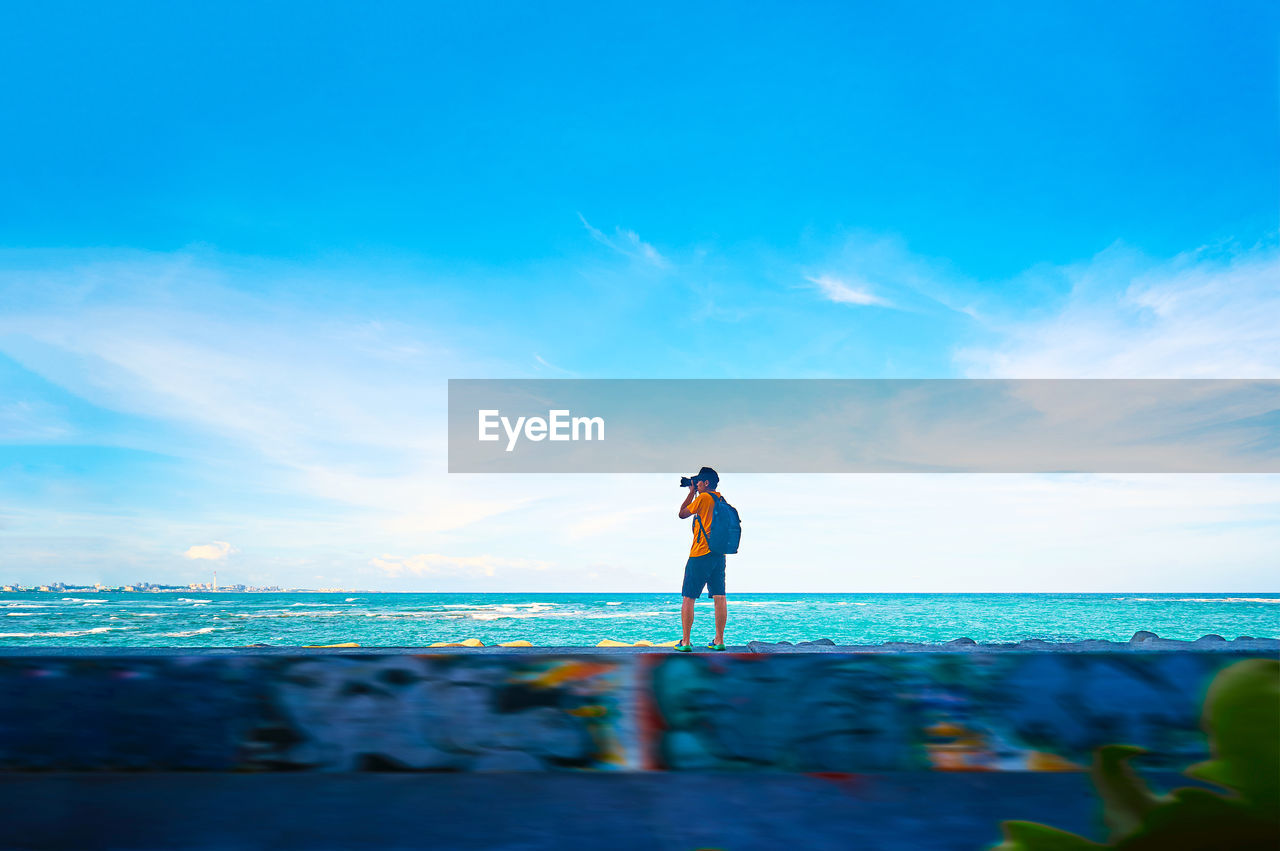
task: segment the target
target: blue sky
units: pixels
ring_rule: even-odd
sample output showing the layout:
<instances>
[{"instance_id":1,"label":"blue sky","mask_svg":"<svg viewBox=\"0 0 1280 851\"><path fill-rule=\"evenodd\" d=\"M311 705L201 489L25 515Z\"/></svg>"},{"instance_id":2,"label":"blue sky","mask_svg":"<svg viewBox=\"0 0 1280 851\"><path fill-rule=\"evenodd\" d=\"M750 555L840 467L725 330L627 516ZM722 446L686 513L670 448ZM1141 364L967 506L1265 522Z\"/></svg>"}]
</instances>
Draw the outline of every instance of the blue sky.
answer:
<instances>
[{"instance_id":1,"label":"blue sky","mask_svg":"<svg viewBox=\"0 0 1280 851\"><path fill-rule=\"evenodd\" d=\"M674 519L675 487L651 477L450 477L444 473L444 381L451 377L1275 377L1280 374L1280 260L1277 250L1280 102L1275 4L1068 4L1044 6L681 5L532 7L310 4L8 8L0 32L0 373L0 581L195 581L216 565L224 581L428 590L674 589L686 528ZM725 483L760 531L736 562L742 590L1274 590L1280 493L1276 477L757 477Z\"/></svg>"}]
</instances>

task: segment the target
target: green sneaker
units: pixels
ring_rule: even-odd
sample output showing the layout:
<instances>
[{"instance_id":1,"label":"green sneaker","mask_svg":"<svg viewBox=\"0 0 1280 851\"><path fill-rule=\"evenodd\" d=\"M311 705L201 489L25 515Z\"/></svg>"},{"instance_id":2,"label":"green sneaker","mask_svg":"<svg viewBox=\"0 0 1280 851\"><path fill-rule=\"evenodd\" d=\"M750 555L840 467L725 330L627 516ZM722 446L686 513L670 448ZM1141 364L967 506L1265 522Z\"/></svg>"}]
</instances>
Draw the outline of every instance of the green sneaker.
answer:
<instances>
[{"instance_id":1,"label":"green sneaker","mask_svg":"<svg viewBox=\"0 0 1280 851\"><path fill-rule=\"evenodd\" d=\"M674 648L677 652L691 652L692 648L691 643L687 644L677 643Z\"/></svg>"},{"instance_id":2,"label":"green sneaker","mask_svg":"<svg viewBox=\"0 0 1280 851\"><path fill-rule=\"evenodd\" d=\"M718 644L713 641L707 645L708 648L715 651L726 651L726 645L722 643Z\"/></svg>"}]
</instances>

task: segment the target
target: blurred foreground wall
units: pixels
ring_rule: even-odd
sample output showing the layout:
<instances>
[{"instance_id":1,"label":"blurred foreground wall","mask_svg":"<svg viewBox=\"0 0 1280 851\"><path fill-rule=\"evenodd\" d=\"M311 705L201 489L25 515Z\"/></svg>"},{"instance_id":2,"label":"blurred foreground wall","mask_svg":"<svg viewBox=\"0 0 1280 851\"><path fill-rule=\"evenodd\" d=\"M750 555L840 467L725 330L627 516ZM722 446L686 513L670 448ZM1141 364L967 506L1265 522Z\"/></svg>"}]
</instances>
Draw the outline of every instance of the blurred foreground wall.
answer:
<instances>
[{"instance_id":1,"label":"blurred foreground wall","mask_svg":"<svg viewBox=\"0 0 1280 851\"><path fill-rule=\"evenodd\" d=\"M682 770L833 772L948 770L1051 771L1081 769L1095 746L1116 741L1140 745L1151 751L1143 764L1154 769L1178 769L1207 756L1198 718L1203 693L1215 672L1249 653L893 653L541 655L468 651L446 654L328 651L289 655L252 653L0 657L0 771L424 771L447 772Z\"/></svg>"},{"instance_id":2,"label":"blurred foreground wall","mask_svg":"<svg viewBox=\"0 0 1280 851\"><path fill-rule=\"evenodd\" d=\"M846 847L853 838L882 848L977 847L997 840L999 818L1031 818L1098 835L1090 787L1082 771L1096 745L1123 741L1149 749L1137 766L1161 776L1207 757L1198 712L1208 683L1219 669L1258 652L975 652L735 654L351 651L209 651L77 654L53 653L0 656L0 829L0 847L255 847L272 847L300 817L329 827L295 847L404 847L469 823L457 847L555 848L567 838L617 847L773 847L761 837L804 839L808 847ZM255 819L198 824L215 812L244 811L272 801ZM57 813L97 811L98 827L85 834ZM520 812L506 834L485 834ZM332 810L312 811L326 795L335 796ZM403 822L403 844L386 831ZM165 820L177 808L186 820Z\"/></svg>"}]
</instances>

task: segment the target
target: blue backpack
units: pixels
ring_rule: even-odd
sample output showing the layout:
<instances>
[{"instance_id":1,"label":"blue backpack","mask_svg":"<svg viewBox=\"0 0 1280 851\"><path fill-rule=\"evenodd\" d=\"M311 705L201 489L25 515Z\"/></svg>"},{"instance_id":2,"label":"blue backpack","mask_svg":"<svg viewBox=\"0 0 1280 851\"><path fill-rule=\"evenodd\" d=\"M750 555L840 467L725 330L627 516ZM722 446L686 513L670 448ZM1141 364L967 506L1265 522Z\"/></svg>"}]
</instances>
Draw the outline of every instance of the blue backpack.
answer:
<instances>
[{"instance_id":1,"label":"blue backpack","mask_svg":"<svg viewBox=\"0 0 1280 851\"><path fill-rule=\"evenodd\" d=\"M737 554L741 536L741 524L738 511L721 497L711 494L715 501L711 522L710 533L703 527L700 515L695 514L695 523L702 536L706 541L711 554Z\"/></svg>"}]
</instances>

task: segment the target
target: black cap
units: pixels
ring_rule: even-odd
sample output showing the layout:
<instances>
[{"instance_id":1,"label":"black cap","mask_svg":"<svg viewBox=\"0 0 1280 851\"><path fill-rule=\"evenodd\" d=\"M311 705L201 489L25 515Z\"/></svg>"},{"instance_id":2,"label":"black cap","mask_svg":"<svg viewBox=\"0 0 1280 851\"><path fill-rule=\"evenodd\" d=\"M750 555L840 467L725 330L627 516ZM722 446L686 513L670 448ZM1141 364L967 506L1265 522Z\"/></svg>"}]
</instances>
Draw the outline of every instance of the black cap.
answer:
<instances>
[{"instance_id":1,"label":"black cap","mask_svg":"<svg viewBox=\"0 0 1280 851\"><path fill-rule=\"evenodd\" d=\"M697 474L691 477L694 482L707 480L713 483L713 486L718 483L719 477L717 472L713 469L704 465Z\"/></svg>"}]
</instances>

